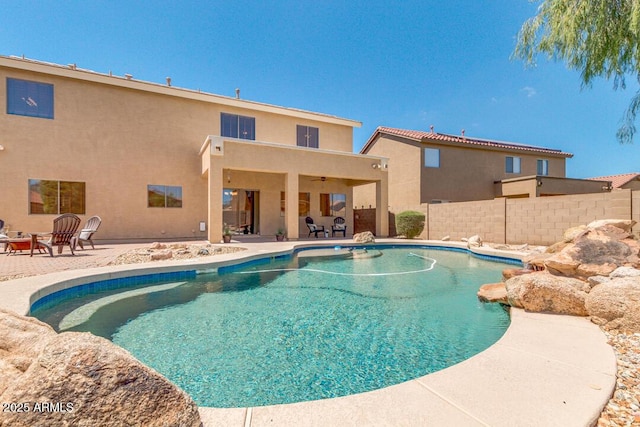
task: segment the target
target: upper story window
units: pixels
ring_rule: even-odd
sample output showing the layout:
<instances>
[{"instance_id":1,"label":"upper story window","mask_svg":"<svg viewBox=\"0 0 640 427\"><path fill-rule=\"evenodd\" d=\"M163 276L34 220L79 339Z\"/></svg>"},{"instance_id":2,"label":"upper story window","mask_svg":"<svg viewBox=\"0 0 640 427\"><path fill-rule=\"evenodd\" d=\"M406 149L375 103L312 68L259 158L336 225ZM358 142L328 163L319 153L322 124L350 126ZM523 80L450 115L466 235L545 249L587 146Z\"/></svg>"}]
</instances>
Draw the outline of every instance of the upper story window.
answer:
<instances>
[{"instance_id":1,"label":"upper story window","mask_svg":"<svg viewBox=\"0 0 640 427\"><path fill-rule=\"evenodd\" d=\"M53 85L49 84L10 78L6 78L7 88L7 114L53 119L54 117L54 94Z\"/></svg>"},{"instance_id":2,"label":"upper story window","mask_svg":"<svg viewBox=\"0 0 640 427\"><path fill-rule=\"evenodd\" d=\"M313 148L319 148L319 129L315 127L297 125L297 145L299 146Z\"/></svg>"},{"instance_id":3,"label":"upper story window","mask_svg":"<svg viewBox=\"0 0 640 427\"><path fill-rule=\"evenodd\" d=\"M549 161L545 159L538 159L537 162L537 175L545 176L549 175Z\"/></svg>"},{"instance_id":4,"label":"upper story window","mask_svg":"<svg viewBox=\"0 0 640 427\"><path fill-rule=\"evenodd\" d=\"M440 168L440 149L426 148L424 150L424 166L431 168Z\"/></svg>"},{"instance_id":5,"label":"upper story window","mask_svg":"<svg viewBox=\"0 0 640 427\"><path fill-rule=\"evenodd\" d=\"M507 156L506 159L506 165L505 169L506 173L510 173L517 174L521 173L521 159L518 157L513 157Z\"/></svg>"},{"instance_id":6,"label":"upper story window","mask_svg":"<svg viewBox=\"0 0 640 427\"><path fill-rule=\"evenodd\" d=\"M50 180L28 179L29 191L29 214L62 214L66 213L81 214L85 214L85 182L77 182Z\"/></svg>"},{"instance_id":7,"label":"upper story window","mask_svg":"<svg viewBox=\"0 0 640 427\"><path fill-rule=\"evenodd\" d=\"M175 207L182 208L182 186L147 185L148 201L148 207Z\"/></svg>"},{"instance_id":8,"label":"upper story window","mask_svg":"<svg viewBox=\"0 0 640 427\"><path fill-rule=\"evenodd\" d=\"M221 113L221 136L243 139L255 140L255 118L237 115L233 114Z\"/></svg>"}]
</instances>

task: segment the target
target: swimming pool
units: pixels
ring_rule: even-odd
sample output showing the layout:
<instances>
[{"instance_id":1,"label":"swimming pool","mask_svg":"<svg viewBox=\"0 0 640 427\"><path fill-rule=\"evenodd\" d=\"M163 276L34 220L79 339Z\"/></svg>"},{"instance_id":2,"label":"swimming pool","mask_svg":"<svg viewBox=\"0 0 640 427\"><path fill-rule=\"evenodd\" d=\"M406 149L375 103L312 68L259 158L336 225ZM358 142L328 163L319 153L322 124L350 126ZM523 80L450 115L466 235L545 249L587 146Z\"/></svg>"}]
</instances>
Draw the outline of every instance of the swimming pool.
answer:
<instances>
[{"instance_id":1,"label":"swimming pool","mask_svg":"<svg viewBox=\"0 0 640 427\"><path fill-rule=\"evenodd\" d=\"M246 265L222 268L213 274L201 274L192 280L178 280L70 298L53 306L43 305L32 313L58 329L87 330L111 339L187 391L200 406L238 407L285 403L346 395L379 388L412 379L450 366L485 349L502 336L509 323L508 314L497 306L478 304L476 293L479 285L498 280L505 264L487 261L468 254L421 248L398 248L378 247L367 250L300 251L297 256L263 260Z\"/></svg>"}]
</instances>

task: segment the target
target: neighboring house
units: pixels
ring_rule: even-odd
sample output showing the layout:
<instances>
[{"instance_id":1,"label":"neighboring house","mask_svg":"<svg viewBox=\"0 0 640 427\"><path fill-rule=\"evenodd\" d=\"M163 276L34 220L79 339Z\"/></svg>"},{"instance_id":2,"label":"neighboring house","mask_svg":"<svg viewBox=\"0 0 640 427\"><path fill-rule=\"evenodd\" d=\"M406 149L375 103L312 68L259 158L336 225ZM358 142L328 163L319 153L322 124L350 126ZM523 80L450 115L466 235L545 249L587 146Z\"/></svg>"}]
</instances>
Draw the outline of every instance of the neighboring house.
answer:
<instances>
[{"instance_id":1,"label":"neighboring house","mask_svg":"<svg viewBox=\"0 0 640 427\"><path fill-rule=\"evenodd\" d=\"M623 189L640 190L640 173L636 172L631 173L617 175L597 177L588 179L592 180L603 181L601 180L611 181L613 189Z\"/></svg>"},{"instance_id":2,"label":"neighboring house","mask_svg":"<svg viewBox=\"0 0 640 427\"><path fill-rule=\"evenodd\" d=\"M79 69L74 65L64 66L0 55L0 104L7 108L0 116L0 177L2 201L0 215L11 231L49 231L54 217L65 212L77 213L84 220L92 215L100 215L103 221L98 237L104 240L208 239L213 242L219 242L225 222L234 232L273 235L280 228L285 228L289 237L308 236L304 218L309 215L329 229L336 216L345 217L349 231L353 231L353 188L368 183L375 187L382 207L377 214L376 232L382 237L388 228L386 159L380 156L353 154L353 128L361 126L359 122L334 116L265 104L232 97L227 97L173 87L169 78L165 85L139 81L128 75L122 77Z\"/></svg>"},{"instance_id":3,"label":"neighboring house","mask_svg":"<svg viewBox=\"0 0 640 427\"><path fill-rule=\"evenodd\" d=\"M389 210L393 212L416 208L425 203L442 203L492 199L498 197L534 197L548 195L571 194L601 191L605 183L565 178L566 168L565 161L573 155L556 149L467 137L463 134L459 136L437 133L432 131L420 131L383 127L378 127L362 149L360 153L387 157L389 161ZM355 207L379 206L373 196L374 189L366 186L357 189L354 199Z\"/></svg>"}]
</instances>

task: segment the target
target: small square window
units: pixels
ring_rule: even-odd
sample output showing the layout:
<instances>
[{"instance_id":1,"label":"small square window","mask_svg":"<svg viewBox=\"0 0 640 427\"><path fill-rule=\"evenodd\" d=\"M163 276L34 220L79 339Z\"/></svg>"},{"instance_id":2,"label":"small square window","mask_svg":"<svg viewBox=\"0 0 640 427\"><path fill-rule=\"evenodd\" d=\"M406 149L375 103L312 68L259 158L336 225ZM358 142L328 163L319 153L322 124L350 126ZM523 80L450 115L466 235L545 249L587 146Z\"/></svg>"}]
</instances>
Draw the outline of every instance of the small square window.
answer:
<instances>
[{"instance_id":1,"label":"small square window","mask_svg":"<svg viewBox=\"0 0 640 427\"><path fill-rule=\"evenodd\" d=\"M541 159L537 160L537 175L543 176L547 176L549 173L549 161L544 159Z\"/></svg>"},{"instance_id":2,"label":"small square window","mask_svg":"<svg viewBox=\"0 0 640 427\"><path fill-rule=\"evenodd\" d=\"M440 149L426 148L424 150L424 163L425 167L434 168L440 168Z\"/></svg>"},{"instance_id":3,"label":"small square window","mask_svg":"<svg viewBox=\"0 0 640 427\"><path fill-rule=\"evenodd\" d=\"M506 165L505 169L506 173L510 173L517 174L521 173L521 159L518 157L512 157L508 156L507 158L506 156Z\"/></svg>"},{"instance_id":4,"label":"small square window","mask_svg":"<svg viewBox=\"0 0 640 427\"><path fill-rule=\"evenodd\" d=\"M319 148L319 129L315 127L307 126L297 125L297 146L307 147L312 148Z\"/></svg>"},{"instance_id":5,"label":"small square window","mask_svg":"<svg viewBox=\"0 0 640 427\"><path fill-rule=\"evenodd\" d=\"M49 84L10 78L6 78L7 96L7 113L9 114L51 119L54 119L54 89L52 84Z\"/></svg>"}]
</instances>

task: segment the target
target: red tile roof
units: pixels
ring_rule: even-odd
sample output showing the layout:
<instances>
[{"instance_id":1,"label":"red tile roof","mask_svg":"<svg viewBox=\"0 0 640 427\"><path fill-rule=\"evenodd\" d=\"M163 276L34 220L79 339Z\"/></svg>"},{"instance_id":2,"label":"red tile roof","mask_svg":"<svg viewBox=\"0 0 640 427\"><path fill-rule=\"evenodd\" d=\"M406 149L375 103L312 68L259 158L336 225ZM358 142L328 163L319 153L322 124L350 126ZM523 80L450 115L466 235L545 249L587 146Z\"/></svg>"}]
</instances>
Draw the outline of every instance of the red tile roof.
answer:
<instances>
[{"instance_id":1,"label":"red tile roof","mask_svg":"<svg viewBox=\"0 0 640 427\"><path fill-rule=\"evenodd\" d=\"M419 142L439 141L443 142L468 145L471 146L501 148L505 149L537 152L558 155L564 157L571 157L574 155L560 150L515 143L496 141L491 140L467 137L463 135L460 136L438 133L431 131L421 131L400 129L387 127L378 127L363 147L360 153L366 153L373 144L379 135L383 134L399 136Z\"/></svg>"},{"instance_id":2,"label":"red tile roof","mask_svg":"<svg viewBox=\"0 0 640 427\"><path fill-rule=\"evenodd\" d=\"M620 188L624 185L635 179L640 177L640 173L636 172L632 172L634 173L621 174L609 176L596 177L592 178L586 178L590 180L607 181L611 181L613 188Z\"/></svg>"}]
</instances>

